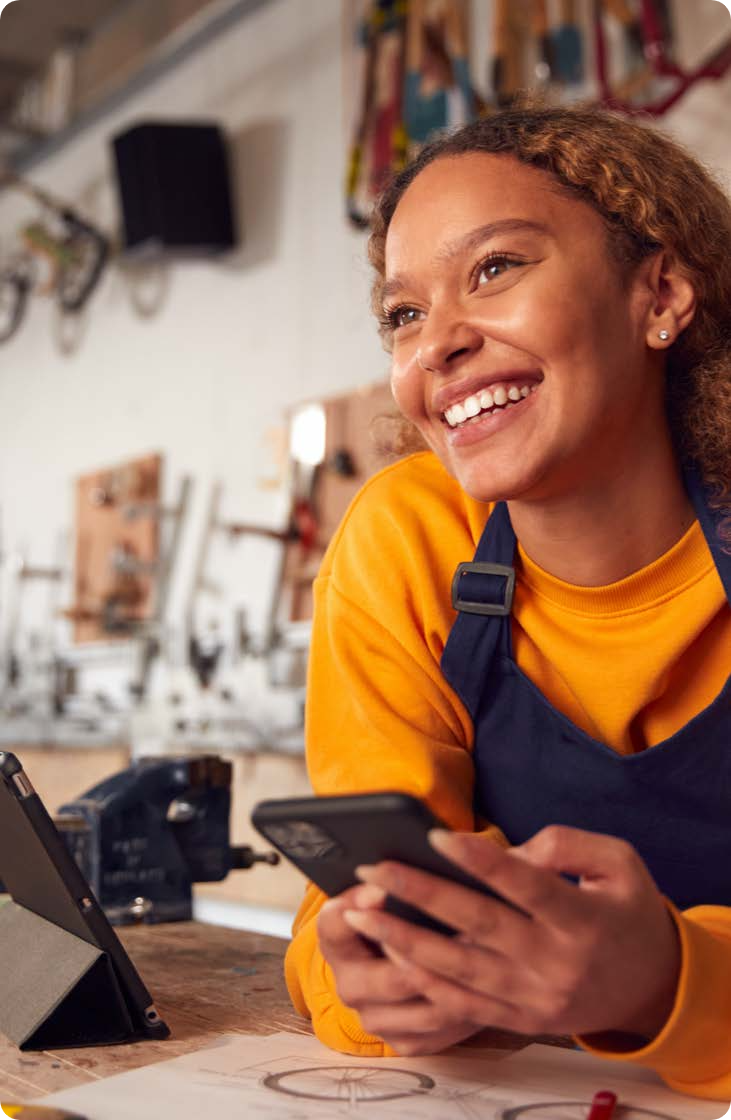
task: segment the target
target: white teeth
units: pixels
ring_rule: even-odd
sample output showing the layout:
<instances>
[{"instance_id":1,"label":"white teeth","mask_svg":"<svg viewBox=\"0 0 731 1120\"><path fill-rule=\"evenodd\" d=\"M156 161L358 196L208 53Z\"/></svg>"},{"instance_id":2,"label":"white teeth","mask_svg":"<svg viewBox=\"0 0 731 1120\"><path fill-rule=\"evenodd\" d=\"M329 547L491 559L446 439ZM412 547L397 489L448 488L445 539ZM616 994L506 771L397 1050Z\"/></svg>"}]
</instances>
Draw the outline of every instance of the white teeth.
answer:
<instances>
[{"instance_id":1,"label":"white teeth","mask_svg":"<svg viewBox=\"0 0 731 1120\"><path fill-rule=\"evenodd\" d=\"M474 395L467 398L464 402L464 408L466 415L468 418L476 416L481 410L481 403L478 397Z\"/></svg>"},{"instance_id":2,"label":"white teeth","mask_svg":"<svg viewBox=\"0 0 731 1120\"><path fill-rule=\"evenodd\" d=\"M504 408L511 407L536 391L538 386L534 385L518 387L512 384L508 390L502 384L493 390L483 389L479 393L468 396L464 401L454 404L444 412L444 418L449 426L453 428L468 421L477 420L481 412L495 408Z\"/></svg>"}]
</instances>

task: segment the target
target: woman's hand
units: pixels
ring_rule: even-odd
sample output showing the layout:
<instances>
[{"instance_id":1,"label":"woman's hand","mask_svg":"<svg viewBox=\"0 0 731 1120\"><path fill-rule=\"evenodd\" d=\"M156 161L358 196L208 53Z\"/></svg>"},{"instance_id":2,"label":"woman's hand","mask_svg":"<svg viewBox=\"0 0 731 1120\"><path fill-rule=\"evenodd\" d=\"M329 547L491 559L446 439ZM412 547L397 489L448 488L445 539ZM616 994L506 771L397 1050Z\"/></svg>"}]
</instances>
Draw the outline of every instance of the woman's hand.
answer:
<instances>
[{"instance_id":1,"label":"woman's hand","mask_svg":"<svg viewBox=\"0 0 731 1120\"><path fill-rule=\"evenodd\" d=\"M393 1014L417 1015L420 1026L415 1036L409 1031L397 1037L392 1035L388 1040L400 1053L437 1052L467 1037L475 1031L473 1023L456 1020L451 1015L444 1025L429 1001L423 997L418 985L402 968L380 952L377 946L368 944L345 919L346 912L364 914L380 912L386 894L376 886L366 885L353 888L330 900L323 906L318 917L318 939L322 953L333 971L339 997L349 1007L358 1012L364 1030L384 1038L379 1024Z\"/></svg>"},{"instance_id":2,"label":"woman's hand","mask_svg":"<svg viewBox=\"0 0 731 1120\"><path fill-rule=\"evenodd\" d=\"M365 882L415 905L458 930L454 939L418 928L377 909L343 908L339 920L382 947L389 964L387 990L396 976L422 998L380 1000L368 1006L363 1025L391 1043L401 1053L429 1053L433 1031L491 1026L524 1033L589 1034L608 1031L628 1032L649 1039L659 1031L672 1010L681 955L675 925L668 908L635 849L620 839L561 826L547 827L522 846L506 851L476 835L436 831L431 839L438 850L521 908L522 913L446 880L390 861L359 871ZM579 877L578 886L566 881L557 872Z\"/></svg>"}]
</instances>

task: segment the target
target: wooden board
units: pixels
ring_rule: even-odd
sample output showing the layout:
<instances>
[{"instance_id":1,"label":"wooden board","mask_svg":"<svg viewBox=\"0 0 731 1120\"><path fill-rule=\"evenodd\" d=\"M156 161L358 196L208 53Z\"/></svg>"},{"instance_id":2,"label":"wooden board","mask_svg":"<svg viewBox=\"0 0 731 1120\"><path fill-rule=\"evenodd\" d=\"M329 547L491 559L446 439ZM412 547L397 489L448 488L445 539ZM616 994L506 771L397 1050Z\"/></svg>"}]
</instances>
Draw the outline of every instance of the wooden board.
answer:
<instances>
[{"instance_id":1,"label":"wooden board","mask_svg":"<svg viewBox=\"0 0 731 1120\"><path fill-rule=\"evenodd\" d=\"M159 560L159 523L156 517L147 515L130 519L125 515L131 506L140 503L157 504L160 498L162 457L155 454L81 476L76 485L76 548L74 582L74 600L69 615L74 623L74 642L81 643L127 637L105 624L104 612L114 600L126 600L119 612L134 620L149 619L153 608L154 570L127 576L114 569L114 556L122 552L136 563L152 566Z\"/></svg>"}]
</instances>

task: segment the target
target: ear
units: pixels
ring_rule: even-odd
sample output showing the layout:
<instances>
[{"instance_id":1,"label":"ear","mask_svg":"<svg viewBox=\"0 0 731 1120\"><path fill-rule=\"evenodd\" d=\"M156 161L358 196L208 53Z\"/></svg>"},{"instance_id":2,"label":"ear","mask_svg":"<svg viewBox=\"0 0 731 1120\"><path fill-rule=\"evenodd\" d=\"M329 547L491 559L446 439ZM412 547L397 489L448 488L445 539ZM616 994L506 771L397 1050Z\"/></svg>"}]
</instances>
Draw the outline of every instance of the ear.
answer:
<instances>
[{"instance_id":1,"label":"ear","mask_svg":"<svg viewBox=\"0 0 731 1120\"><path fill-rule=\"evenodd\" d=\"M662 350L669 349L694 318L696 306L696 293L690 280L678 266L676 261L667 251L661 250L645 262L644 276L645 292L649 296L646 317L646 342L651 349Z\"/></svg>"}]
</instances>

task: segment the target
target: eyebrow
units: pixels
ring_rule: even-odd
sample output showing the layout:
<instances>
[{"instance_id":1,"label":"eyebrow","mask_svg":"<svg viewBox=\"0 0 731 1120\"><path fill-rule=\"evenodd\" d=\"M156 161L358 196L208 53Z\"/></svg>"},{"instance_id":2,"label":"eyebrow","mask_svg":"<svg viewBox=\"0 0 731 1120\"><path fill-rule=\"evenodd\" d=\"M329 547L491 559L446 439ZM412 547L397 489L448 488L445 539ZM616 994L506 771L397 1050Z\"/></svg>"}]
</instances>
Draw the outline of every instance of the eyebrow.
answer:
<instances>
[{"instance_id":1,"label":"eyebrow","mask_svg":"<svg viewBox=\"0 0 731 1120\"><path fill-rule=\"evenodd\" d=\"M530 231L546 235L550 234L548 227L541 222L524 219L500 219L475 228L462 237L448 243L440 249L436 259L440 261L448 261L464 253L475 249L492 237L503 234ZM408 286L408 279L406 275L396 273L381 286L380 296L383 301Z\"/></svg>"}]
</instances>

